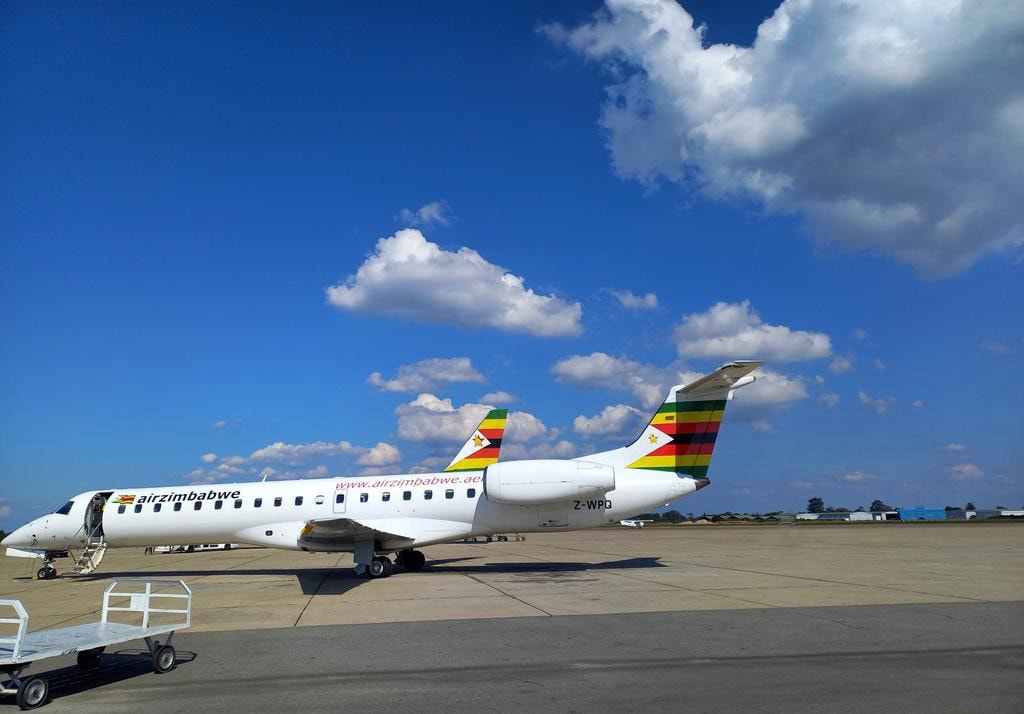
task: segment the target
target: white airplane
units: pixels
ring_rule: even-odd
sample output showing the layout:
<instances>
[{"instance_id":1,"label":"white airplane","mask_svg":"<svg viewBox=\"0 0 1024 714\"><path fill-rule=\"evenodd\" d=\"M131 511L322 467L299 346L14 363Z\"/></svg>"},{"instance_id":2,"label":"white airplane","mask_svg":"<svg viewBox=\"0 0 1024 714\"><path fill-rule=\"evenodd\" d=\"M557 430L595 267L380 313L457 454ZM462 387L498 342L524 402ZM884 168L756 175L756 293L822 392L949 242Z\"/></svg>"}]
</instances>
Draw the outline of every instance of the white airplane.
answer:
<instances>
[{"instance_id":1,"label":"white airplane","mask_svg":"<svg viewBox=\"0 0 1024 714\"><path fill-rule=\"evenodd\" d=\"M648 523L654 522L652 520L634 519L625 519L620 521L620 525L623 526L633 528L640 528L644 527Z\"/></svg>"},{"instance_id":2,"label":"white airplane","mask_svg":"<svg viewBox=\"0 0 1024 714\"><path fill-rule=\"evenodd\" d=\"M39 578L57 577L53 560L79 550L75 572L92 572L107 548L154 546L169 543L237 543L313 552L352 552L358 572L373 578L390 576L396 563L406 570L419 570L426 561L419 547L492 533L568 531L617 522L625 516L664 505L708 486L707 471L724 411L735 390L754 381L752 373L762 362L742 361L730 363L688 385L673 387L640 436L626 447L569 460L497 461L507 410L491 411L450 465L441 473L260 482L210 486L120 488L90 491L75 496L57 510L21 526L2 541L10 555L44 558Z\"/></svg>"}]
</instances>

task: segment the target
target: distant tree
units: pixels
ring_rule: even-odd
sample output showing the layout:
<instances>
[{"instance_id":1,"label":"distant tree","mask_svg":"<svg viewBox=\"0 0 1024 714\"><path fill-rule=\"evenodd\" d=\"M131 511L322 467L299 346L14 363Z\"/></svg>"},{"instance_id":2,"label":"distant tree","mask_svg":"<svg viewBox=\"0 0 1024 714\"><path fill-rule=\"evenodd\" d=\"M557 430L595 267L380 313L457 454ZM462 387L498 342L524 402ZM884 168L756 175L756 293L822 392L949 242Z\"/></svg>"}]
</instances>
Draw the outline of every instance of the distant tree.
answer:
<instances>
[{"instance_id":1,"label":"distant tree","mask_svg":"<svg viewBox=\"0 0 1024 714\"><path fill-rule=\"evenodd\" d=\"M671 510L662 514L662 518L669 521L673 523L678 523L683 520L683 516L679 511L675 510Z\"/></svg>"},{"instance_id":2,"label":"distant tree","mask_svg":"<svg viewBox=\"0 0 1024 714\"><path fill-rule=\"evenodd\" d=\"M822 498L818 497L813 497L808 500L807 509L807 513L820 513L825 512L824 502Z\"/></svg>"},{"instance_id":3,"label":"distant tree","mask_svg":"<svg viewBox=\"0 0 1024 714\"><path fill-rule=\"evenodd\" d=\"M692 521L695 520L694 515L691 511L687 515L688 520Z\"/></svg>"},{"instance_id":4,"label":"distant tree","mask_svg":"<svg viewBox=\"0 0 1024 714\"><path fill-rule=\"evenodd\" d=\"M996 510L1005 510L1006 508L1006 506L1002 505L997 505L996 508Z\"/></svg>"},{"instance_id":5,"label":"distant tree","mask_svg":"<svg viewBox=\"0 0 1024 714\"><path fill-rule=\"evenodd\" d=\"M960 510L960 508L956 506L950 506L948 505L943 509L947 512Z\"/></svg>"},{"instance_id":6,"label":"distant tree","mask_svg":"<svg viewBox=\"0 0 1024 714\"><path fill-rule=\"evenodd\" d=\"M881 512L894 510L892 507L884 503L883 501L876 499L871 503L869 510L872 512Z\"/></svg>"},{"instance_id":7,"label":"distant tree","mask_svg":"<svg viewBox=\"0 0 1024 714\"><path fill-rule=\"evenodd\" d=\"M855 512L859 512L858 513L866 511L865 510L865 509L862 505L857 507Z\"/></svg>"},{"instance_id":8,"label":"distant tree","mask_svg":"<svg viewBox=\"0 0 1024 714\"><path fill-rule=\"evenodd\" d=\"M2 541L8 535L4 530L0 530L0 541Z\"/></svg>"},{"instance_id":9,"label":"distant tree","mask_svg":"<svg viewBox=\"0 0 1024 714\"><path fill-rule=\"evenodd\" d=\"M972 502L967 502L966 507L965 505L965 510L976 510L976 505Z\"/></svg>"}]
</instances>

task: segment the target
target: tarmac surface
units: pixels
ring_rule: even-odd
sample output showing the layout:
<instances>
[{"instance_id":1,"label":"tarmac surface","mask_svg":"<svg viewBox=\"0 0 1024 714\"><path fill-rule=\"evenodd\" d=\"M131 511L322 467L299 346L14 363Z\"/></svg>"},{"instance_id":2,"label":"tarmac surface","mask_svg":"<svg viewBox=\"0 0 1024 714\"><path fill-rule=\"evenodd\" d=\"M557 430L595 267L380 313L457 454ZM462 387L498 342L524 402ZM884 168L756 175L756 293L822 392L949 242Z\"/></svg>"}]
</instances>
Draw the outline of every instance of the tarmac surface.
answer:
<instances>
[{"instance_id":1,"label":"tarmac surface","mask_svg":"<svg viewBox=\"0 0 1024 714\"><path fill-rule=\"evenodd\" d=\"M427 548L428 569L374 581L354 577L349 556L258 550L144 556L138 551L111 551L96 575L47 581L26 580L38 562L0 558L0 597L20 598L31 614L30 630L98 620L102 591L113 578L133 576L184 578L194 590L193 629L175 636L180 666L166 675L154 675L145 659L109 654L100 672L83 676L68 657L38 663L31 672L50 672L54 699L46 710L84 712L242 707L259 713L293 706L426 711L627 711L642 706L764 711L883 710L960 712L1022 712L1024 706L1024 529L1019 523L958 525L698 526L634 530L609 528L574 533L533 535L524 543L454 544Z\"/></svg>"}]
</instances>

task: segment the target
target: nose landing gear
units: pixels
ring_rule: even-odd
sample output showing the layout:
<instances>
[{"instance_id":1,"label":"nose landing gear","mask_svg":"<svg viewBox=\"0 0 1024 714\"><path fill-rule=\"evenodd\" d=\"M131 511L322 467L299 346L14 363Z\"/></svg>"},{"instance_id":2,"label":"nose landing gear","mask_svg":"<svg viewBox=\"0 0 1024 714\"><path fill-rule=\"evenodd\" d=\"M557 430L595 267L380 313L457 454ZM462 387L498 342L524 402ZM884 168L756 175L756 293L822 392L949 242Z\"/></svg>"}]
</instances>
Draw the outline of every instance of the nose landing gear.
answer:
<instances>
[{"instance_id":1,"label":"nose landing gear","mask_svg":"<svg viewBox=\"0 0 1024 714\"><path fill-rule=\"evenodd\" d=\"M57 578L58 573L53 564L56 556L53 553L47 552L44 557L43 567L38 570L36 576L38 580L48 580Z\"/></svg>"}]
</instances>

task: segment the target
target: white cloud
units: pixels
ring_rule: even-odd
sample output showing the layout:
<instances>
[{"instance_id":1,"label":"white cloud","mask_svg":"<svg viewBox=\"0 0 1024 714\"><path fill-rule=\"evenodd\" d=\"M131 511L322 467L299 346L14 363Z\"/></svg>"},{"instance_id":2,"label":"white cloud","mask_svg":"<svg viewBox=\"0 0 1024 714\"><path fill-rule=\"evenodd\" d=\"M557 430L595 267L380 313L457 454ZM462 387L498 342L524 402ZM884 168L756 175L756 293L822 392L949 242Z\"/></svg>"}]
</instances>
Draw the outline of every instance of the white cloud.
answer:
<instances>
[{"instance_id":1,"label":"white cloud","mask_svg":"<svg viewBox=\"0 0 1024 714\"><path fill-rule=\"evenodd\" d=\"M606 9L575 29L550 24L540 28L547 36L589 58L603 61L611 79L601 117L616 173L653 187L662 179L695 186L709 196L723 199L754 198L769 211L802 214L818 240L891 256L927 275L940 276L964 270L983 254L1024 244L1024 225L1013 197L1024 183L1024 99L1017 46L1024 17L1024 4L853 0L841 3L786 0L760 26L753 46L705 44L704 30L673 0L606 0Z\"/></svg>"},{"instance_id":2,"label":"white cloud","mask_svg":"<svg viewBox=\"0 0 1024 714\"><path fill-rule=\"evenodd\" d=\"M4 518L9 516L12 512L11 506L6 504L0 504L0 518Z\"/></svg>"},{"instance_id":3,"label":"white cloud","mask_svg":"<svg viewBox=\"0 0 1024 714\"><path fill-rule=\"evenodd\" d=\"M270 444L253 452L249 457L248 461L264 461L279 462L296 465L312 459L352 453L360 449L349 442L345 441L334 442L318 441L302 444L290 444L278 441ZM239 459L243 457L228 457Z\"/></svg>"},{"instance_id":4,"label":"white cloud","mask_svg":"<svg viewBox=\"0 0 1024 714\"><path fill-rule=\"evenodd\" d=\"M474 250L464 247L454 252L444 250L414 229L405 229L378 241L375 252L345 282L326 289L329 304L352 312L393 316L413 321L469 327L490 327L506 331L544 337L576 336L582 332L580 302L569 303L553 295L541 295L525 287L523 279L486 260Z\"/></svg>"},{"instance_id":5,"label":"white cloud","mask_svg":"<svg viewBox=\"0 0 1024 714\"><path fill-rule=\"evenodd\" d=\"M484 404L468 403L455 408L450 398L442 399L432 394L424 393L411 402L400 405L394 410L398 416L398 436L411 441L439 444L464 442L492 407ZM527 412L510 412L506 426L505 438L512 441L525 441L545 434L547 429L541 420Z\"/></svg>"},{"instance_id":6,"label":"white cloud","mask_svg":"<svg viewBox=\"0 0 1024 714\"><path fill-rule=\"evenodd\" d=\"M678 362L662 368L621 357L614 357L602 352L595 352L589 355L574 355L561 360L552 367L557 382L631 392L644 409L652 409L662 404L671 386L690 383L704 374L688 369ZM737 400L736 414L748 414L759 409L781 407L808 395L804 378L787 376L762 366L756 373L756 382L742 389L742 398Z\"/></svg>"},{"instance_id":7,"label":"white cloud","mask_svg":"<svg viewBox=\"0 0 1024 714\"><path fill-rule=\"evenodd\" d=\"M839 404L841 398L839 394L833 393L822 393L818 398L826 407L833 408Z\"/></svg>"},{"instance_id":8,"label":"white cloud","mask_svg":"<svg viewBox=\"0 0 1024 714\"><path fill-rule=\"evenodd\" d=\"M752 427L755 432L762 433L773 433L776 431L772 423L765 419L758 419L753 421Z\"/></svg>"},{"instance_id":9,"label":"white cloud","mask_svg":"<svg viewBox=\"0 0 1024 714\"><path fill-rule=\"evenodd\" d=\"M785 326L765 324L748 300L738 303L719 302L705 312L689 314L675 330L674 335L679 355L685 357L719 357L728 359L755 358L779 362L802 361L827 357L831 352L830 338L822 333L795 331Z\"/></svg>"},{"instance_id":10,"label":"white cloud","mask_svg":"<svg viewBox=\"0 0 1024 714\"><path fill-rule=\"evenodd\" d=\"M609 290L618 300L623 307L631 309L642 310L656 309L659 303L656 295L649 292L642 296L638 296L628 290Z\"/></svg>"},{"instance_id":11,"label":"white cloud","mask_svg":"<svg viewBox=\"0 0 1024 714\"><path fill-rule=\"evenodd\" d=\"M964 463L951 467L949 470L952 479L964 481L967 480L976 480L982 478L984 473L980 467L972 463Z\"/></svg>"},{"instance_id":12,"label":"white cloud","mask_svg":"<svg viewBox=\"0 0 1024 714\"><path fill-rule=\"evenodd\" d=\"M1003 356L1011 354L1013 350L1005 343L992 341L982 343L983 348L987 351L994 355Z\"/></svg>"},{"instance_id":13,"label":"white cloud","mask_svg":"<svg viewBox=\"0 0 1024 714\"><path fill-rule=\"evenodd\" d=\"M407 226L449 225L450 221L448 204L443 200L439 200L428 203L416 210L405 208L401 210L396 219Z\"/></svg>"},{"instance_id":14,"label":"white cloud","mask_svg":"<svg viewBox=\"0 0 1024 714\"><path fill-rule=\"evenodd\" d=\"M879 414L884 414L890 407L896 403L896 399L892 397L884 398L874 398L861 389L858 394L858 398L861 404L873 408Z\"/></svg>"},{"instance_id":15,"label":"white cloud","mask_svg":"<svg viewBox=\"0 0 1024 714\"><path fill-rule=\"evenodd\" d=\"M212 463L217 460L217 455L212 452L204 454L199 458L205 463Z\"/></svg>"},{"instance_id":16,"label":"white cloud","mask_svg":"<svg viewBox=\"0 0 1024 714\"><path fill-rule=\"evenodd\" d=\"M359 456L356 462L361 465L377 467L398 464L402 459L401 451L394 445L384 442L378 442L377 445L366 450L363 454Z\"/></svg>"},{"instance_id":17,"label":"white cloud","mask_svg":"<svg viewBox=\"0 0 1024 714\"><path fill-rule=\"evenodd\" d=\"M854 364L855 360L853 356L847 356L837 355L831 362L829 366L830 371L836 374L846 374L852 372L855 368Z\"/></svg>"},{"instance_id":18,"label":"white cloud","mask_svg":"<svg viewBox=\"0 0 1024 714\"><path fill-rule=\"evenodd\" d=\"M808 489L816 487L818 485L815 483L810 481L799 479L790 481L790 485L794 488L799 489Z\"/></svg>"},{"instance_id":19,"label":"white cloud","mask_svg":"<svg viewBox=\"0 0 1024 714\"><path fill-rule=\"evenodd\" d=\"M226 420L217 420L211 425L215 428L220 429L227 428L228 424Z\"/></svg>"},{"instance_id":20,"label":"white cloud","mask_svg":"<svg viewBox=\"0 0 1024 714\"><path fill-rule=\"evenodd\" d=\"M483 395L480 399L481 403L500 405L513 403L518 401L517 397L505 391L499 390L500 391L491 392Z\"/></svg>"},{"instance_id":21,"label":"white cloud","mask_svg":"<svg viewBox=\"0 0 1024 714\"><path fill-rule=\"evenodd\" d=\"M607 406L598 414L592 417L578 416L574 419L573 426L576 432L586 437L602 438L612 436L626 437L631 435L635 436L646 424L649 415L633 407L621 404Z\"/></svg>"},{"instance_id":22,"label":"white cloud","mask_svg":"<svg viewBox=\"0 0 1024 714\"><path fill-rule=\"evenodd\" d=\"M629 391L639 400L642 406L652 408L661 404L670 387L685 382L682 374L669 368L663 369L626 358L614 357L602 352L595 352L588 355L573 355L557 362L552 368L558 382L562 383Z\"/></svg>"},{"instance_id":23,"label":"white cloud","mask_svg":"<svg viewBox=\"0 0 1024 714\"><path fill-rule=\"evenodd\" d=\"M862 483L862 482L875 480L879 477L869 474L865 474L859 471L843 474L837 477L837 480L844 483Z\"/></svg>"},{"instance_id":24,"label":"white cloud","mask_svg":"<svg viewBox=\"0 0 1024 714\"><path fill-rule=\"evenodd\" d=\"M923 408L924 404L923 400L917 399L913 401L912 400L911 405L916 408Z\"/></svg>"},{"instance_id":25,"label":"white cloud","mask_svg":"<svg viewBox=\"0 0 1024 714\"><path fill-rule=\"evenodd\" d=\"M873 365L876 370L881 372L882 371L886 371L889 367L880 359L876 357L873 361Z\"/></svg>"},{"instance_id":26,"label":"white cloud","mask_svg":"<svg viewBox=\"0 0 1024 714\"><path fill-rule=\"evenodd\" d=\"M855 337L860 340L870 340L870 335L868 331L862 328L855 328L854 333Z\"/></svg>"},{"instance_id":27,"label":"white cloud","mask_svg":"<svg viewBox=\"0 0 1024 714\"><path fill-rule=\"evenodd\" d=\"M949 443L942 447L942 450L947 451L954 452L958 452L966 450L966 445L958 443Z\"/></svg>"},{"instance_id":28,"label":"white cloud","mask_svg":"<svg viewBox=\"0 0 1024 714\"><path fill-rule=\"evenodd\" d=\"M380 372L373 372L368 379L368 383L384 391L397 392L419 392L435 389L438 385L459 382L481 382L485 379L472 365L470 357L457 357L455 358L439 358L425 359L411 365L401 365L394 379L384 380Z\"/></svg>"},{"instance_id":29,"label":"white cloud","mask_svg":"<svg viewBox=\"0 0 1024 714\"><path fill-rule=\"evenodd\" d=\"M554 441L545 441L530 445L520 443L502 444L502 458L508 460L535 459L570 459L576 457L578 453L577 445L563 439Z\"/></svg>"}]
</instances>

